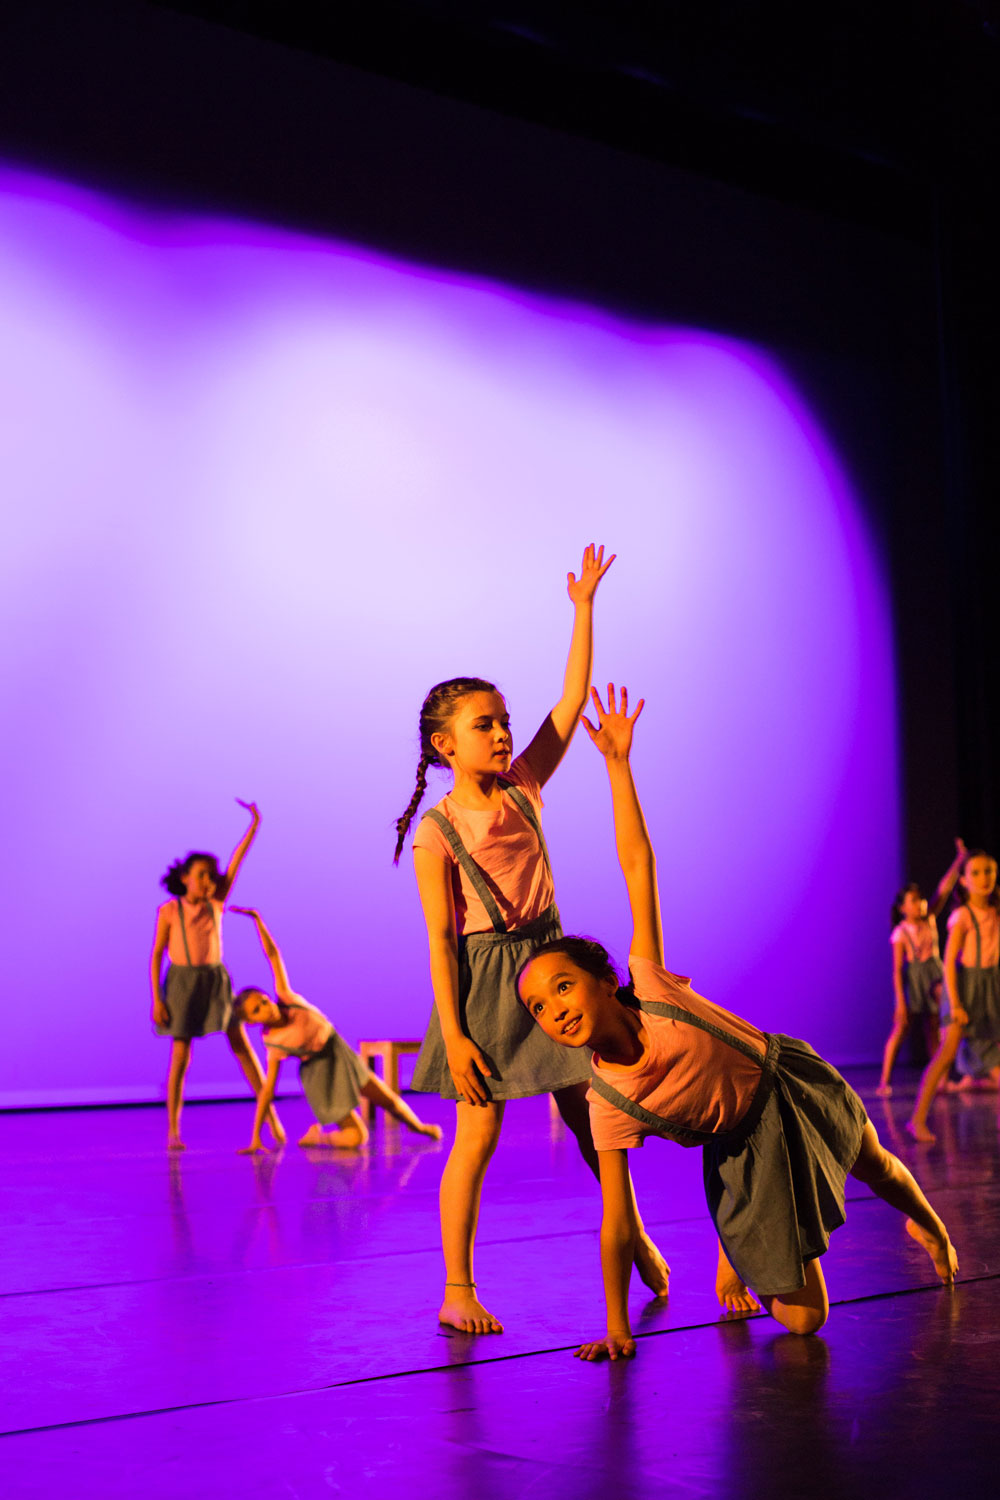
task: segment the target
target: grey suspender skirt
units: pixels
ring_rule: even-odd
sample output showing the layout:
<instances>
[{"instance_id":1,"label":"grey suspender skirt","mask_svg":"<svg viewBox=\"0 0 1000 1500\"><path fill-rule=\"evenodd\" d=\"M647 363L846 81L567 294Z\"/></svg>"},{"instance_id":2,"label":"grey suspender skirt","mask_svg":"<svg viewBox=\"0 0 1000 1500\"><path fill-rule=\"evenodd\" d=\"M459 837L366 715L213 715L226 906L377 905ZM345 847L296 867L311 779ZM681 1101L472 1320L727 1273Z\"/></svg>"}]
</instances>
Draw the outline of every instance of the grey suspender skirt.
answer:
<instances>
[{"instance_id":1,"label":"grey suspender skirt","mask_svg":"<svg viewBox=\"0 0 1000 1500\"><path fill-rule=\"evenodd\" d=\"M943 970L940 958L933 956L923 960L908 958L904 979L905 993L908 1013L913 1016L929 1015L937 1017L940 1009Z\"/></svg>"},{"instance_id":2,"label":"grey suspender skirt","mask_svg":"<svg viewBox=\"0 0 1000 1500\"><path fill-rule=\"evenodd\" d=\"M958 966L957 975L959 998L969 1018L969 1024L964 1030L957 1060L960 1071L975 1077L982 1076L1000 1066L1000 967L982 968L982 947L981 930L971 904L968 909L974 927L976 940L976 967Z\"/></svg>"},{"instance_id":3,"label":"grey suspender skirt","mask_svg":"<svg viewBox=\"0 0 1000 1500\"><path fill-rule=\"evenodd\" d=\"M189 1039L227 1030L232 1012L232 988L229 974L222 964L193 965L191 961L182 903L177 900L186 964L169 964L164 989L164 999L169 1017L168 1025L155 1027L157 1034L178 1039ZM218 923L217 914L212 906L213 922Z\"/></svg>"},{"instance_id":4,"label":"grey suspender skirt","mask_svg":"<svg viewBox=\"0 0 1000 1500\"><path fill-rule=\"evenodd\" d=\"M437 808L425 813L442 829L460 865L482 901L492 923L493 931L468 934L458 938L459 1013L463 1032L475 1042L488 1061L493 1076L482 1080L488 1098L500 1101L537 1095L590 1080L589 1056L557 1045L536 1026L518 999L515 987L516 973L536 946L563 935L555 904L530 923L509 931L483 871L471 856L452 824ZM413 1079L413 1089L456 1100L460 1097L451 1077L436 1004L429 1019ZM537 836L546 868L550 869L547 849L535 811L521 789L502 781L502 788L526 818Z\"/></svg>"},{"instance_id":5,"label":"grey suspender skirt","mask_svg":"<svg viewBox=\"0 0 1000 1500\"><path fill-rule=\"evenodd\" d=\"M696 1131L649 1112L594 1075L591 1088L657 1135L687 1146L702 1145L705 1198L727 1257L739 1276L760 1296L780 1296L803 1288L806 1263L827 1251L830 1234L844 1223L845 1180L858 1155L867 1115L861 1100L840 1074L805 1042L780 1034L769 1035L764 1058L749 1044L685 1010L666 1003L640 1001L642 1011L667 1017L706 1030L761 1064L761 1078L752 1101L738 1125L725 1135Z\"/></svg>"},{"instance_id":6,"label":"grey suspender skirt","mask_svg":"<svg viewBox=\"0 0 1000 1500\"><path fill-rule=\"evenodd\" d=\"M340 1124L357 1108L364 1087L372 1078L372 1074L360 1057L334 1030L320 1051L300 1060L299 1075L304 1092L315 1117L322 1124Z\"/></svg>"}]
</instances>

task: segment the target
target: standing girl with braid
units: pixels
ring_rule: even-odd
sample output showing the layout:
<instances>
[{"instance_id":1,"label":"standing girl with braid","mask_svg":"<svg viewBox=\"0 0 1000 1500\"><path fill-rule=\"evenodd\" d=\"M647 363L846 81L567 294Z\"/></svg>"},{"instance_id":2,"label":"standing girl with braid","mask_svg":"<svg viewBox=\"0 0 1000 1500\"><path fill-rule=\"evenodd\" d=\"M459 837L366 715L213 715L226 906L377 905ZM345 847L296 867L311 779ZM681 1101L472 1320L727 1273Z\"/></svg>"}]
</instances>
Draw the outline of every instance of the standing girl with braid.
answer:
<instances>
[{"instance_id":1,"label":"standing girl with braid","mask_svg":"<svg viewBox=\"0 0 1000 1500\"><path fill-rule=\"evenodd\" d=\"M429 938L431 976L435 1002L413 1081L415 1087L456 1101L456 1136L441 1180L440 1205L446 1284L438 1321L468 1333L498 1333L503 1327L477 1298L473 1254L483 1179L499 1137L506 1101L551 1092L590 1169L598 1173L585 1099L589 1069L584 1058L565 1053L534 1027L518 1003L513 978L529 950L561 932L550 867L540 824L541 790L564 757L586 700L591 674L593 599L600 580L613 561L591 545L585 551L580 577L567 575L575 619L562 696L523 753L512 761L512 736L506 701L491 682L469 676L440 683L427 695L420 714L420 756L415 794L397 825L396 863L424 791L429 766L447 767L454 775L453 789L421 821L414 839L415 871ZM656 1294L666 1295L669 1271L659 1253L643 1231L635 1254L640 1273Z\"/></svg>"},{"instance_id":2,"label":"standing girl with braid","mask_svg":"<svg viewBox=\"0 0 1000 1500\"><path fill-rule=\"evenodd\" d=\"M907 884L898 894L893 909L893 928L890 938L892 953L895 1005L893 1026L884 1050L882 1071L877 1093L884 1097L892 1094L890 1078L900 1044L912 1017L923 1026L928 1056L932 1056L939 1045L939 1015L943 972L939 952L937 921L955 885L966 850L962 839L956 839L956 857L939 883L930 907L916 883Z\"/></svg>"},{"instance_id":3,"label":"standing girl with braid","mask_svg":"<svg viewBox=\"0 0 1000 1500\"><path fill-rule=\"evenodd\" d=\"M255 1095L260 1094L264 1081L262 1068L239 1019L233 1017L231 980L222 960L221 925L225 902L259 828L260 816L257 805L236 800L251 813L251 823L231 856L225 873L220 872L216 855L193 851L170 867L160 881L172 898L158 908L150 970L153 1021L158 1034L172 1037L167 1086L168 1150L184 1150L179 1127L192 1039L225 1030L229 1045ZM272 1106L267 1117L274 1139L280 1143L286 1138ZM164 983L161 975L164 953L170 959Z\"/></svg>"},{"instance_id":4,"label":"standing girl with braid","mask_svg":"<svg viewBox=\"0 0 1000 1500\"><path fill-rule=\"evenodd\" d=\"M944 964L944 981L948 1012L946 1029L940 1047L923 1075L915 1109L906 1129L920 1142L931 1144L935 1139L926 1122L933 1098L956 1058L961 1042L970 1049L977 1065L996 1082L1000 1082L1000 918L996 860L981 849L965 852L956 892L957 906L949 918Z\"/></svg>"}]
</instances>

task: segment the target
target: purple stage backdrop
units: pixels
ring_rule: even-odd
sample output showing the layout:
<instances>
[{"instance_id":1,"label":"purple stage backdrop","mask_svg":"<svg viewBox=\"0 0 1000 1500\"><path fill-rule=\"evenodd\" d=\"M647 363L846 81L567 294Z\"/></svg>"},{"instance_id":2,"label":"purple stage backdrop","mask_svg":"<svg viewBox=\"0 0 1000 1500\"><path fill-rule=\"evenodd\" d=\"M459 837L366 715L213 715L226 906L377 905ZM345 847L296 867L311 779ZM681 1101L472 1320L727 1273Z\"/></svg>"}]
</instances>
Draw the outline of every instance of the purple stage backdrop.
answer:
<instances>
[{"instance_id":1,"label":"purple stage backdrop","mask_svg":"<svg viewBox=\"0 0 1000 1500\"><path fill-rule=\"evenodd\" d=\"M293 984L329 1013L346 1037L421 1034L432 1000L410 855L392 869L393 823L414 787L417 707L431 682L461 672L493 677L507 693L521 746L558 695L571 623L564 577L591 539L620 554L598 597L595 681L620 680L648 699L634 760L660 861L668 963L705 993L768 1027L805 1035L836 1061L874 1058L890 1016L886 906L899 875L894 690L888 590L862 512L821 426L767 352L689 328L632 326L602 313L265 227L153 215L53 180L0 174L0 445L3 479L5 1012L0 1105L162 1098L168 1046L150 1034L147 966L161 871L192 846L228 853L244 826L235 795L260 801L263 827L236 892L261 908L285 952ZM581 732L547 794L547 826L565 927L602 936L623 959L628 931L603 766ZM195 1047L190 1096L243 1091L222 1038ZM224 951L237 986L267 972L242 918L228 917Z\"/></svg>"}]
</instances>

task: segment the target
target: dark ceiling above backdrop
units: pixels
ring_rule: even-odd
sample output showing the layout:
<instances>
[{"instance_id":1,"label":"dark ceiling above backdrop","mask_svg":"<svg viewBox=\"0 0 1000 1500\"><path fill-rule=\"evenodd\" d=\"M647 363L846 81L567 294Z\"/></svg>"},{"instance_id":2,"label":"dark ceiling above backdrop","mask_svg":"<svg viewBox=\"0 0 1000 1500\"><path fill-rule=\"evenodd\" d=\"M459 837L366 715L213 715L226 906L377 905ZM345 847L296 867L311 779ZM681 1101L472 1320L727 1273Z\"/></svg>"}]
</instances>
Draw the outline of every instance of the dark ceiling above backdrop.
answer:
<instances>
[{"instance_id":1,"label":"dark ceiling above backdrop","mask_svg":"<svg viewBox=\"0 0 1000 1500\"><path fill-rule=\"evenodd\" d=\"M167 6L442 93L599 140L791 201L805 202L922 240L933 233L927 195L935 187L996 191L995 151L1000 130L1000 0L934 0L930 3L844 3L825 8L755 3L751 0L688 0L683 4L572 4L541 0L484 3L480 0L379 0L320 6L306 0L184 0Z\"/></svg>"}]
</instances>

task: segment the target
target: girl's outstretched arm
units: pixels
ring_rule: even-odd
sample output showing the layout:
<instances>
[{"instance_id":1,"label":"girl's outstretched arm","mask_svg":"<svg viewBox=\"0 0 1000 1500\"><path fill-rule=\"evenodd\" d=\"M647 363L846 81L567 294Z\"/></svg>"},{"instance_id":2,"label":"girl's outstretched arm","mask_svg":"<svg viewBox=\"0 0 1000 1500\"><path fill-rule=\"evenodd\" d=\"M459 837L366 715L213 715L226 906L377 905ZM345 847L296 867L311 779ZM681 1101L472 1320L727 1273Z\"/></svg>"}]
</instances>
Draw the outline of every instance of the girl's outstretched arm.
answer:
<instances>
[{"instance_id":1,"label":"girl's outstretched arm","mask_svg":"<svg viewBox=\"0 0 1000 1500\"><path fill-rule=\"evenodd\" d=\"M636 1347L631 1331L628 1312L628 1288L639 1232L639 1223L625 1149L598 1152L603 1204L603 1211L600 1240L602 1269L607 1313L607 1332L603 1339L585 1343L576 1351L576 1357L590 1361L634 1356Z\"/></svg>"},{"instance_id":2,"label":"girl's outstretched arm","mask_svg":"<svg viewBox=\"0 0 1000 1500\"><path fill-rule=\"evenodd\" d=\"M605 758L611 787L618 858L625 878L633 921L633 935L630 952L658 964L663 962L663 940L655 856L632 774L629 760L634 726L644 706L642 699L629 719L627 689L622 687L620 709L616 708L614 684L608 684L608 707L606 712L595 688L591 694L598 720L596 727L585 716L582 721L593 743Z\"/></svg>"},{"instance_id":3,"label":"girl's outstretched arm","mask_svg":"<svg viewBox=\"0 0 1000 1500\"><path fill-rule=\"evenodd\" d=\"M168 1025L170 1020L163 994L162 983L162 959L169 942L169 919L167 911L161 909L158 914L150 965L150 976L152 1003L152 1015L154 1023L159 1026Z\"/></svg>"},{"instance_id":4,"label":"girl's outstretched arm","mask_svg":"<svg viewBox=\"0 0 1000 1500\"><path fill-rule=\"evenodd\" d=\"M249 916L254 922L263 950L271 968L276 991L279 995L292 993L286 968L280 951L259 913L253 908L231 907L232 912Z\"/></svg>"},{"instance_id":5,"label":"girl's outstretched arm","mask_svg":"<svg viewBox=\"0 0 1000 1500\"><path fill-rule=\"evenodd\" d=\"M254 1154L265 1150L261 1140L261 1127L272 1105L280 1072L281 1058L274 1049L268 1049L268 1065L265 1080L257 1099L251 1141L248 1147L240 1148L238 1154Z\"/></svg>"},{"instance_id":6,"label":"girl's outstretched arm","mask_svg":"<svg viewBox=\"0 0 1000 1500\"><path fill-rule=\"evenodd\" d=\"M255 803L236 798L237 804L251 812L251 822L246 832L232 853L225 873L216 892L216 898L224 902L230 893L235 880L248 851L256 836L260 825L260 811Z\"/></svg>"},{"instance_id":7,"label":"girl's outstretched arm","mask_svg":"<svg viewBox=\"0 0 1000 1500\"><path fill-rule=\"evenodd\" d=\"M604 563L604 547L597 548L592 544L585 549L579 580L572 572L567 575L568 592L575 609L573 630L561 698L540 727L525 753L540 784L544 785L556 770L567 750L586 702L591 679L593 646L593 602L598 585L615 558L614 554Z\"/></svg>"},{"instance_id":8,"label":"girl's outstretched arm","mask_svg":"<svg viewBox=\"0 0 1000 1500\"><path fill-rule=\"evenodd\" d=\"M929 914L935 918L940 915L957 881L967 851L962 838L955 838L956 854L954 859L937 886L933 899L929 905Z\"/></svg>"}]
</instances>

